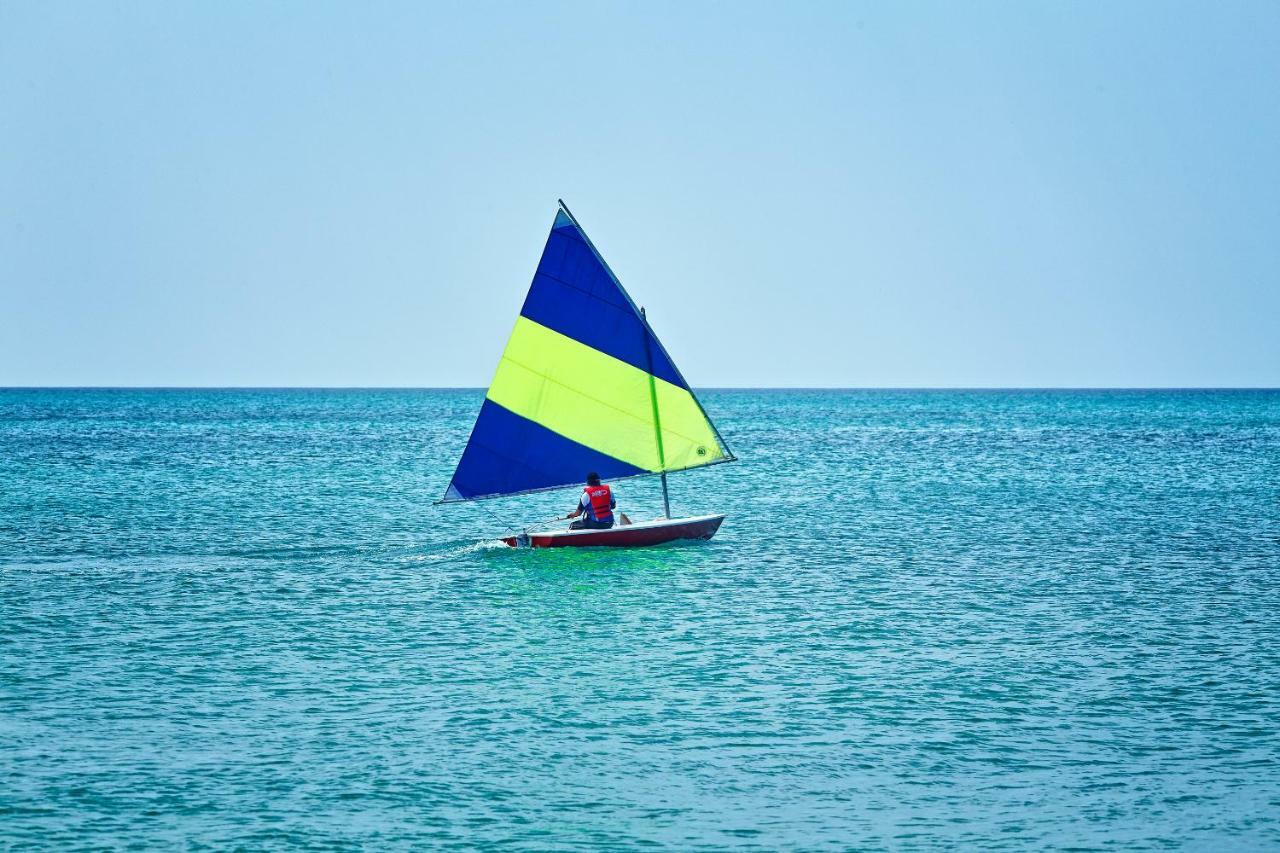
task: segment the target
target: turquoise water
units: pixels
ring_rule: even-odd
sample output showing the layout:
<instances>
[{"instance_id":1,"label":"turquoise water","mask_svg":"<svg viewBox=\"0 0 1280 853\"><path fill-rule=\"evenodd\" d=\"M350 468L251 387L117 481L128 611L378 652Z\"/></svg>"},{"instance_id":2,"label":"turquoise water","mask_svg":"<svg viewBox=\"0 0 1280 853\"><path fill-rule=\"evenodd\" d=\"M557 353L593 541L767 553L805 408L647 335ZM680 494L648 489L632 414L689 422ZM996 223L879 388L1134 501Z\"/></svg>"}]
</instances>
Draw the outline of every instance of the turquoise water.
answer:
<instances>
[{"instance_id":1,"label":"turquoise water","mask_svg":"<svg viewBox=\"0 0 1280 853\"><path fill-rule=\"evenodd\" d=\"M674 510L731 514L715 541L659 550L518 552L482 543L511 525L567 511L576 495L561 493L476 505L436 507L482 395L471 391L0 391L0 847L143 845L586 848L761 849L1280 848L1280 392L706 392L704 403L743 462L672 477ZM621 508L642 517L660 506L656 482L620 482Z\"/></svg>"}]
</instances>

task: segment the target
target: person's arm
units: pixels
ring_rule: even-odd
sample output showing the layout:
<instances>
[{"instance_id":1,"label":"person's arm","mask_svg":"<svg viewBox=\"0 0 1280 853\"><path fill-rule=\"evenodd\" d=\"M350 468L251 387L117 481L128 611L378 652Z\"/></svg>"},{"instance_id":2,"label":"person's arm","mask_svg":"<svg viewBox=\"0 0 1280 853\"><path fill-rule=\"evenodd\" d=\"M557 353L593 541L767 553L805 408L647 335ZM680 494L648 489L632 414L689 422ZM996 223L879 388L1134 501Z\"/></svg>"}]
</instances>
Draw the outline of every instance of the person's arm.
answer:
<instances>
[{"instance_id":1,"label":"person's arm","mask_svg":"<svg viewBox=\"0 0 1280 853\"><path fill-rule=\"evenodd\" d=\"M584 511L584 504L587 499L585 494L580 500L578 505L574 511L565 516L566 519L571 519L581 515Z\"/></svg>"}]
</instances>

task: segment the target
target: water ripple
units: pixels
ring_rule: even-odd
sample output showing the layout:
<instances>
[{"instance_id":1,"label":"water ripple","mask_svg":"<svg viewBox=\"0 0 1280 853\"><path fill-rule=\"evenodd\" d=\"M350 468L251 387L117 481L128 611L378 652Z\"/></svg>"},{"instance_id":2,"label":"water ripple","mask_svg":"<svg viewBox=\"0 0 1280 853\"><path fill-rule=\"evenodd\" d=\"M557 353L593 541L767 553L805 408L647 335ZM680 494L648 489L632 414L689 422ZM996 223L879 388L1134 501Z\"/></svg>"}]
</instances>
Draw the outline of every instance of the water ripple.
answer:
<instances>
[{"instance_id":1,"label":"water ripple","mask_svg":"<svg viewBox=\"0 0 1280 853\"><path fill-rule=\"evenodd\" d=\"M718 392L705 399L743 463L672 478L676 507L731 514L717 539L694 547L628 551L518 552L493 542L503 531L568 508L566 495L435 509L481 396L475 392L384 391L100 392L2 391L0 403L0 846L433 847L543 849L1264 849L1280 847L1280 395L1273 392ZM625 508L643 515L660 505L656 483L629 480L618 488Z\"/></svg>"}]
</instances>

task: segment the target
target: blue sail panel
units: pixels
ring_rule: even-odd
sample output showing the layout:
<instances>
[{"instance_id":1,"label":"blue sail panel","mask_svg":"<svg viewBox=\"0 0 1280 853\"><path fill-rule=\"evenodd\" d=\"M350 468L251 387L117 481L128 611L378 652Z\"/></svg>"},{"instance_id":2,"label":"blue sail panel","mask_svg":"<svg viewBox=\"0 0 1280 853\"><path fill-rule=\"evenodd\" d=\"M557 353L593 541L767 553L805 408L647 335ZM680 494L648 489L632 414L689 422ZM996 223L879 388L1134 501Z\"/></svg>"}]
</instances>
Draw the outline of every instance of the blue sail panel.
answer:
<instances>
[{"instance_id":1,"label":"blue sail panel","mask_svg":"<svg viewBox=\"0 0 1280 853\"><path fill-rule=\"evenodd\" d=\"M465 500L534 491L582 483L587 473L594 471L607 480L647 473L642 469L592 449L562 436L487 399L482 407L469 441L446 493L445 501Z\"/></svg>"},{"instance_id":2,"label":"blue sail panel","mask_svg":"<svg viewBox=\"0 0 1280 853\"><path fill-rule=\"evenodd\" d=\"M640 315L629 297L577 225L563 211L559 211L521 312L524 317L687 390L688 385Z\"/></svg>"}]
</instances>

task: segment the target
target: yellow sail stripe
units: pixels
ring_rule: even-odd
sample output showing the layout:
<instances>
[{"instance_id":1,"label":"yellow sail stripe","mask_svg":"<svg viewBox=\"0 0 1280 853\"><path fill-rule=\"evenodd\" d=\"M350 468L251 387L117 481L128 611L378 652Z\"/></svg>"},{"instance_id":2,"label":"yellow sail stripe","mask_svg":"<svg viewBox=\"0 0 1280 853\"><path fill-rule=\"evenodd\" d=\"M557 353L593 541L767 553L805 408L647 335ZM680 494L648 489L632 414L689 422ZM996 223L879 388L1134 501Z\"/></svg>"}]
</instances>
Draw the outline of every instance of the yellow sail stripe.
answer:
<instances>
[{"instance_id":1,"label":"yellow sail stripe","mask_svg":"<svg viewBox=\"0 0 1280 853\"><path fill-rule=\"evenodd\" d=\"M657 377L654 381L660 418L666 469L659 461L650 388L650 374L631 365L521 316L507 345L487 395L490 400L569 439L648 471L679 470L720 460L724 456L710 424L690 392Z\"/></svg>"}]
</instances>

